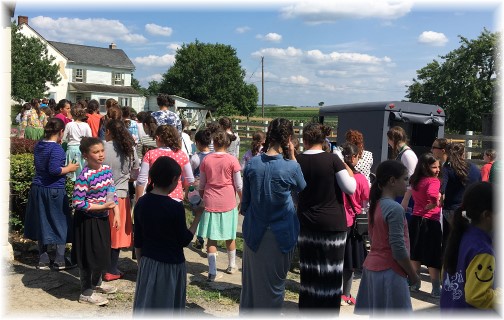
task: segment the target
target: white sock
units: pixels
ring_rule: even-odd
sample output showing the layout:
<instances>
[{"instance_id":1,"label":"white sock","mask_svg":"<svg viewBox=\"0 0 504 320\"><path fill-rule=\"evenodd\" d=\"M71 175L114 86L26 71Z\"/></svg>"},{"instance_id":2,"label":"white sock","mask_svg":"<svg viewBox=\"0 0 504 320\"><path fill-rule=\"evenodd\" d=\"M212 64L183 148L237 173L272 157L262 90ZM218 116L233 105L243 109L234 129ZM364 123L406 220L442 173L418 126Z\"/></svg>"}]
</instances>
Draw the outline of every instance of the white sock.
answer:
<instances>
[{"instance_id":1,"label":"white sock","mask_svg":"<svg viewBox=\"0 0 504 320\"><path fill-rule=\"evenodd\" d=\"M209 274L217 275L215 274L217 273L216 266L216 253L208 253L207 255L209 266Z\"/></svg>"},{"instance_id":2,"label":"white sock","mask_svg":"<svg viewBox=\"0 0 504 320\"><path fill-rule=\"evenodd\" d=\"M235 250L227 251L228 255L228 266L233 267L233 268L236 267L236 248Z\"/></svg>"}]
</instances>

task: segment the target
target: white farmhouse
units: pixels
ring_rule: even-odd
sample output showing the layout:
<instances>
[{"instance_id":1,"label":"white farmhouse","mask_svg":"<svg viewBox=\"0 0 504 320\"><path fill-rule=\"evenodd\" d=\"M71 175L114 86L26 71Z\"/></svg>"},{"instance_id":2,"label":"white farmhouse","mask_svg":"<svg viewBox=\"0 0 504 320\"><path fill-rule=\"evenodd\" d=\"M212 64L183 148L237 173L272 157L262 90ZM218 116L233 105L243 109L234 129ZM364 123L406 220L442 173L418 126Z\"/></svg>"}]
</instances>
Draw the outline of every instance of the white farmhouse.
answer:
<instances>
[{"instance_id":1,"label":"white farmhouse","mask_svg":"<svg viewBox=\"0 0 504 320\"><path fill-rule=\"evenodd\" d=\"M55 57L55 62L59 67L59 72L62 79L56 87L48 83L49 89L47 93L49 98L53 98L57 101L64 98L68 99L73 102L83 99L95 99L100 102L103 112L105 103L108 98L115 98L121 106L129 106L138 111L143 111L145 103L145 98L131 87L132 72L136 69L134 65L123 50L117 48L115 44L111 43L108 48L71 44L47 40L28 25L28 16L18 16L18 24L20 32L27 37L36 37L47 46L48 54Z\"/></svg>"}]
</instances>

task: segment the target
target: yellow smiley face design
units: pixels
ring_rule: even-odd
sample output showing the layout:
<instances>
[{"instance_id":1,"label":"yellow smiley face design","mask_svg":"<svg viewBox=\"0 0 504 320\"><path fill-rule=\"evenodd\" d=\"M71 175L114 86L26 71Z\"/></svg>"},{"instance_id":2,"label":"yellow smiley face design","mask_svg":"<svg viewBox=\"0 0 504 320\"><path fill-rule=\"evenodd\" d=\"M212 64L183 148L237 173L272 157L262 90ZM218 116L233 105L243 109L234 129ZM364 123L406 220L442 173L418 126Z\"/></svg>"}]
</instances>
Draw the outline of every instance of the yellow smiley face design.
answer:
<instances>
[{"instance_id":1,"label":"yellow smiley face design","mask_svg":"<svg viewBox=\"0 0 504 320\"><path fill-rule=\"evenodd\" d=\"M493 269L492 265L484 266L482 264L478 264L477 269L477 271L475 273L475 277L481 282L488 282L492 280L494 275Z\"/></svg>"}]
</instances>

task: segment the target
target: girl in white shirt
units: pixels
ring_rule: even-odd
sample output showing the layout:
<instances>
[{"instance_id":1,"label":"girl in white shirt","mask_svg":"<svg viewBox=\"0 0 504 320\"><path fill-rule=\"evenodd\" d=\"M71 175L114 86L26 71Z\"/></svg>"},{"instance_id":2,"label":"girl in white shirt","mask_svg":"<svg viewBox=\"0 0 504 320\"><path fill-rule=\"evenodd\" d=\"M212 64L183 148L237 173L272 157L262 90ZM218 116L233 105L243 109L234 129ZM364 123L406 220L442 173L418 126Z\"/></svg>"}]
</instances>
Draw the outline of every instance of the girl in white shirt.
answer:
<instances>
[{"instance_id":1,"label":"girl in white shirt","mask_svg":"<svg viewBox=\"0 0 504 320\"><path fill-rule=\"evenodd\" d=\"M69 177L74 181L84 167L84 161L79 148L82 137L92 137L91 127L84 121L87 119L87 114L84 108L80 105L76 105L71 108L71 114L74 121L68 123L65 127L63 137L63 141L67 142L66 161L66 166L70 163L76 163L80 165L75 172L69 173Z\"/></svg>"}]
</instances>

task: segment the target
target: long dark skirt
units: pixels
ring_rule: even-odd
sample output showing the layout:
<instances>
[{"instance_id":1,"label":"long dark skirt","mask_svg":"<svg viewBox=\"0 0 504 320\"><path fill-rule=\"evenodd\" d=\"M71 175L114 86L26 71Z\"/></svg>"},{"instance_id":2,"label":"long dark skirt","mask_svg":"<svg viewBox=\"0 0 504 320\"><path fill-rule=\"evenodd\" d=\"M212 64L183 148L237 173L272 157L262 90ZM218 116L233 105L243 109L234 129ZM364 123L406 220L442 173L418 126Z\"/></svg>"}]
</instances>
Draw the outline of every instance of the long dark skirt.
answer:
<instances>
[{"instance_id":1,"label":"long dark skirt","mask_svg":"<svg viewBox=\"0 0 504 320\"><path fill-rule=\"evenodd\" d=\"M72 235L72 218L69 208L69 201L65 189L61 189L49 188L32 184L25 216L24 233L25 238L37 241L41 244L64 244L71 241Z\"/></svg>"},{"instance_id":2,"label":"long dark skirt","mask_svg":"<svg viewBox=\"0 0 504 320\"><path fill-rule=\"evenodd\" d=\"M266 230L258 249L257 252L252 251L244 242L244 248L242 264L242 289L240 299L240 316L244 316L254 314L267 312L271 315L276 314L280 315L281 309L283 305L285 293L285 283L294 251L294 247L290 252L282 253L275 238L275 234L270 230Z\"/></svg>"},{"instance_id":3,"label":"long dark skirt","mask_svg":"<svg viewBox=\"0 0 504 320\"><path fill-rule=\"evenodd\" d=\"M88 216L82 211L76 209L74 219L74 239L72 247L72 261L77 263L79 269L98 270L105 271L110 268L111 260L110 261L111 244L110 229L108 217L98 218Z\"/></svg>"},{"instance_id":4,"label":"long dark skirt","mask_svg":"<svg viewBox=\"0 0 504 320\"><path fill-rule=\"evenodd\" d=\"M300 256L300 282L299 309L318 309L322 312L330 311L334 315L339 314L342 290L342 274L347 232L328 232L305 230L301 227L298 243Z\"/></svg>"},{"instance_id":5,"label":"long dark skirt","mask_svg":"<svg viewBox=\"0 0 504 320\"><path fill-rule=\"evenodd\" d=\"M133 312L135 316L180 316L185 312L187 275L185 262L178 264L173 264L165 263L143 256L140 260L134 299Z\"/></svg>"},{"instance_id":6,"label":"long dark skirt","mask_svg":"<svg viewBox=\"0 0 504 320\"><path fill-rule=\"evenodd\" d=\"M351 232L348 230L347 235L344 258L344 269L356 269L360 270L367 255L367 251L365 249L365 244L362 238L351 237Z\"/></svg>"}]
</instances>

